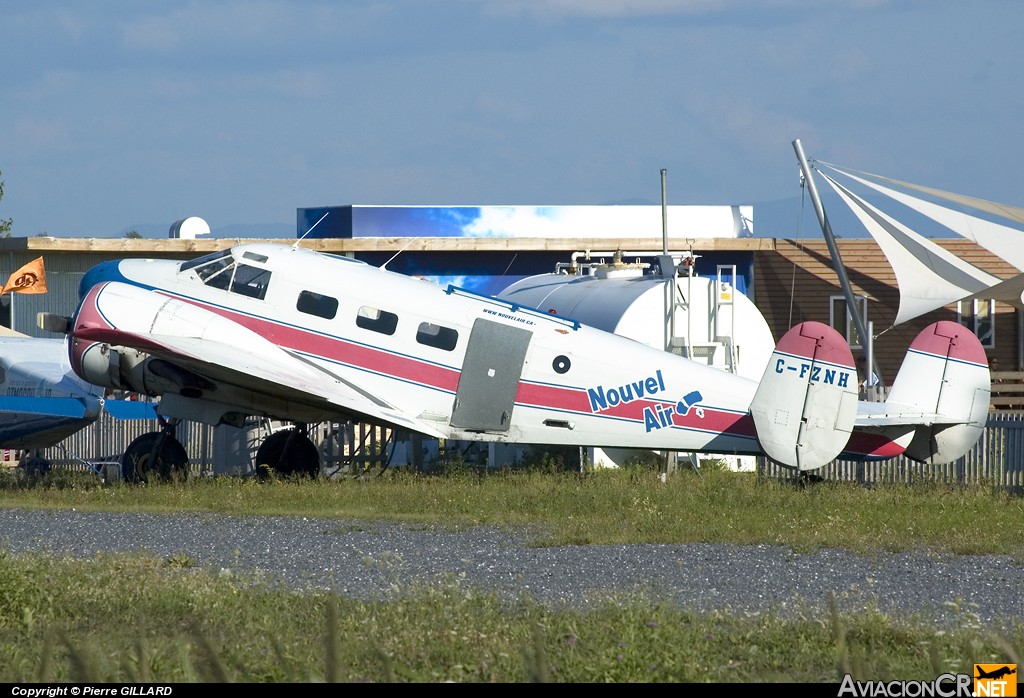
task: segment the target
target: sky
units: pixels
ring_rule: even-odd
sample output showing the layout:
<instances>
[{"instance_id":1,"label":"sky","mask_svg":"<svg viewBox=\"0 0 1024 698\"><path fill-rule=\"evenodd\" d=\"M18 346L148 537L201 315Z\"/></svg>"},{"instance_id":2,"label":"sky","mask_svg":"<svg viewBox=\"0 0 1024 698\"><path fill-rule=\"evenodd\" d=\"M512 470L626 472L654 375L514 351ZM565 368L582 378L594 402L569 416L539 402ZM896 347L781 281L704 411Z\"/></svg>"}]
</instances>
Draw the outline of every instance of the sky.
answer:
<instances>
[{"instance_id":1,"label":"sky","mask_svg":"<svg viewBox=\"0 0 1024 698\"><path fill-rule=\"evenodd\" d=\"M794 237L821 232L809 229L793 141L798 138L808 157L993 201L1022 206L1024 83L1024 2L1011 0L408 0L162 2L41 0L8 4L0 21L4 70L0 71L0 220L12 220L12 236L120 237L130 230L162 238L174 222L193 215L206 220L216 236L295 237L297 208L342 205L586 205L662 203L662 169L668 205L753 205L756 234ZM854 223L836 215L831 226L842 237Z\"/></svg>"}]
</instances>

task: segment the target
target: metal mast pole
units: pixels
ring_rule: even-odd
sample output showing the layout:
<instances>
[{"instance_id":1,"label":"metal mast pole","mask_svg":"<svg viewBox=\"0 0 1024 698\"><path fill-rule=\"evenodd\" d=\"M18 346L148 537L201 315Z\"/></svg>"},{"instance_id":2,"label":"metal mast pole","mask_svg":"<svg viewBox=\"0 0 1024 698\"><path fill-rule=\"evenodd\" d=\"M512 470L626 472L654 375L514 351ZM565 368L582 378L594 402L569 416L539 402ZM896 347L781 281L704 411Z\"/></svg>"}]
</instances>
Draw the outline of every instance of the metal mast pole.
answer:
<instances>
[{"instance_id":1,"label":"metal mast pole","mask_svg":"<svg viewBox=\"0 0 1024 698\"><path fill-rule=\"evenodd\" d=\"M662 240L663 242L662 255L668 255L667 210L666 184L667 170L663 168L660 172L661 176L661 189L662 211Z\"/></svg>"},{"instance_id":2,"label":"metal mast pole","mask_svg":"<svg viewBox=\"0 0 1024 698\"><path fill-rule=\"evenodd\" d=\"M875 373L881 383L882 377L874 360L873 340L862 317L837 246L828 220L820 200L812 174L799 139L795 139L792 143L797 157L824 237L833 261L833 265L845 297L848 308L870 363L867 370ZM870 379L870 373L866 378Z\"/></svg>"},{"instance_id":3,"label":"metal mast pole","mask_svg":"<svg viewBox=\"0 0 1024 698\"><path fill-rule=\"evenodd\" d=\"M665 338L664 347L666 351L671 350L671 342L675 332L675 310L674 306L675 296L675 271L673 266L669 274L663 266L668 263L667 199L666 187L667 169L660 169L661 181L662 235L663 243L661 261L662 268L661 272L665 283L664 307L668 315L664 326L665 332ZM662 483L667 482L667 475L673 468L675 457L673 452L666 450L659 478Z\"/></svg>"},{"instance_id":4,"label":"metal mast pole","mask_svg":"<svg viewBox=\"0 0 1024 698\"><path fill-rule=\"evenodd\" d=\"M661 183L662 239L662 255L659 261L662 277L665 281L664 307L665 313L664 336L664 348L667 352L672 350L672 339L675 335L675 318L674 297L675 274L674 263L670 264L668 253L667 208L667 189L666 185L667 169L660 169Z\"/></svg>"}]
</instances>

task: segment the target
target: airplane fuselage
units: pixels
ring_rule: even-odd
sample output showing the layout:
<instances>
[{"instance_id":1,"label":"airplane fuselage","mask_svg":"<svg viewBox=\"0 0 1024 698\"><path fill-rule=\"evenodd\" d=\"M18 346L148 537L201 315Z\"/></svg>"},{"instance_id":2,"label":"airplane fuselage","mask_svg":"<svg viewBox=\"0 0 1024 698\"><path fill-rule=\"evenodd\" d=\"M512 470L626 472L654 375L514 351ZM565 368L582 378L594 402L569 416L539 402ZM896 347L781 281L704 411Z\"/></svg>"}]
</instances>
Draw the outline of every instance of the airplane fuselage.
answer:
<instances>
[{"instance_id":1,"label":"airplane fuselage","mask_svg":"<svg viewBox=\"0 0 1024 698\"><path fill-rule=\"evenodd\" d=\"M182 375L176 392L185 399L162 399L161 413L191 419L204 415L213 424L231 410L313 422L337 417L340 410L331 400L331 390L358 391L387 407L381 418L395 411L447 438L512 442L753 453L759 450L748 407L758 383L558 316L381 269L354 260L281 245L254 244L238 247L219 264L235 264L234 275L249 282L218 279L203 263L150 260L124 260L95 267L82 282L83 295L92 294L77 316L78 356L96 341L117 345L119 333L147 334L173 301L178 331L200 337L211 314L229 321L215 341L235 348L239 367L245 367L256 336L284 350L291 361L307 363L319 369L321 397L279 394L241 380L243 374L195 371L212 381L205 387ZM857 383L846 367L820 368L823 380ZM796 357L780 371L811 370ZM166 370L160 390L166 395L175 378ZM226 408L207 411L195 409L202 400Z\"/></svg>"},{"instance_id":2,"label":"airplane fuselage","mask_svg":"<svg viewBox=\"0 0 1024 698\"><path fill-rule=\"evenodd\" d=\"M72 372L63 340L28 337L0 337L0 447L26 449L50 447L96 420L101 410L102 388L86 383Z\"/></svg>"}]
</instances>

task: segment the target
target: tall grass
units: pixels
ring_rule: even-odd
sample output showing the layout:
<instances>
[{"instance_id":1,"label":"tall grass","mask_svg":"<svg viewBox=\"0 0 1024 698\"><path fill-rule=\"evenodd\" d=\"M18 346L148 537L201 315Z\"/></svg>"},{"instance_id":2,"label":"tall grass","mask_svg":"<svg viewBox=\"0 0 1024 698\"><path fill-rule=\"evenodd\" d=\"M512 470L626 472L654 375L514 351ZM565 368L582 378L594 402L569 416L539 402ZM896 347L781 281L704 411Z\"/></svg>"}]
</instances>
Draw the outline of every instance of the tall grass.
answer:
<instances>
[{"instance_id":1,"label":"tall grass","mask_svg":"<svg viewBox=\"0 0 1024 698\"><path fill-rule=\"evenodd\" d=\"M942 672L969 673L974 662L1021 662L1024 628L984 628L966 611L956 627L939 632L925 618L895 618L879 611L823 617L698 613L636 595L603 600L587 611L543 607L526 597L512 603L459 585L457 579L429 587L397 590L395 598L372 602L353 601L328 593L287 590L254 576L222 575L192 567L186 559L166 560L137 555L102 555L89 560L0 554L0 682L772 682L839 682L846 672L858 680L901 679L933 680Z\"/></svg>"},{"instance_id":2,"label":"tall grass","mask_svg":"<svg viewBox=\"0 0 1024 698\"><path fill-rule=\"evenodd\" d=\"M165 558L134 555L99 555L87 560L4 553L0 547L0 681L339 682L839 682L847 672L858 680L933 680L943 672L970 673L973 662L1023 663L1024 631L1018 618L999 628L986 627L967 609L960 609L953 627L919 615L898 616L875 609L846 616L833 607L831 615L699 613L638 594L598 600L586 610L541 606L526 596L514 602L460 585L457 579L430 586L396 589L394 597L366 603L319 591L285 588L258 576L201 569L184 552ZM178 511L364 519L389 519L463 527L479 525L511 526L531 532L535 545L713 542L784 545L800 551L833 546L862 552L924 549L957 553L998 553L1024 560L1024 508L1021 500L992 488L925 485L866 488L850 483L819 483L807 486L759 480L751 473L679 470L662 482L655 469L638 467L592 472L558 470L483 472L456 466L439 476L391 470L378 476L328 480L205 478L141 486L105 485L92 475L56 472L35 479L0 472L2 506L162 512Z\"/></svg>"}]
</instances>

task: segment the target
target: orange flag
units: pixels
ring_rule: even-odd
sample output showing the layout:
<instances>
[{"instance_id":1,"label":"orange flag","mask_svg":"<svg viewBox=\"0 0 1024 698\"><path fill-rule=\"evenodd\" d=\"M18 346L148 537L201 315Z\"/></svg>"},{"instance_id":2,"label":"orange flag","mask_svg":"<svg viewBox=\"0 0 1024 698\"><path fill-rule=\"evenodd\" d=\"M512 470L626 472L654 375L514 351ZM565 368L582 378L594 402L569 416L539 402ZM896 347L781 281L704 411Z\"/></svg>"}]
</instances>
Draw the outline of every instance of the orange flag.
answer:
<instances>
[{"instance_id":1,"label":"orange flag","mask_svg":"<svg viewBox=\"0 0 1024 698\"><path fill-rule=\"evenodd\" d=\"M40 257L25 265L13 273L0 291L0 295L10 292L17 292L33 294L47 293L47 289L43 259Z\"/></svg>"}]
</instances>

